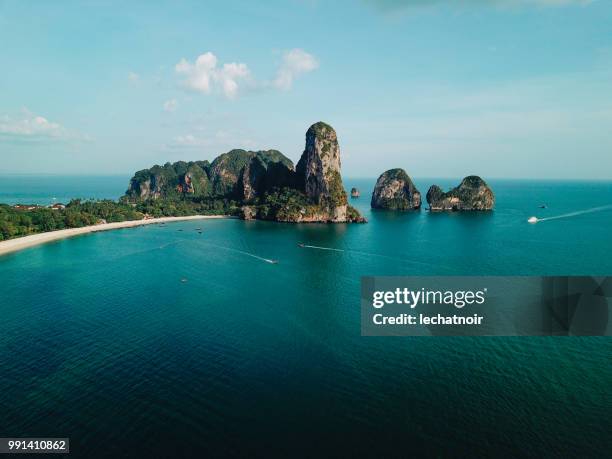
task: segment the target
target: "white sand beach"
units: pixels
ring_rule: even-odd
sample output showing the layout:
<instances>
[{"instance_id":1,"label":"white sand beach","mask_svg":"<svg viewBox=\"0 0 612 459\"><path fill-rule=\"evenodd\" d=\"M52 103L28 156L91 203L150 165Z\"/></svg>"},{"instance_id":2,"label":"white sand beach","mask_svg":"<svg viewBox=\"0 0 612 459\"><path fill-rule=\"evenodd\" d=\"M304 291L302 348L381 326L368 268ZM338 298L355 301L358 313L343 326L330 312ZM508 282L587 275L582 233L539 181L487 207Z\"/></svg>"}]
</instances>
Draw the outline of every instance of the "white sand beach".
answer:
<instances>
[{"instance_id":1,"label":"white sand beach","mask_svg":"<svg viewBox=\"0 0 612 459\"><path fill-rule=\"evenodd\" d=\"M214 219L233 218L227 216L211 215L207 216L203 215L197 215L193 216L168 217L144 219L93 225L84 227L67 229L35 234L4 241L0 241L0 256L17 251L45 243L94 232L105 231L124 228L130 228L144 225L175 222L180 221L206 219Z\"/></svg>"}]
</instances>

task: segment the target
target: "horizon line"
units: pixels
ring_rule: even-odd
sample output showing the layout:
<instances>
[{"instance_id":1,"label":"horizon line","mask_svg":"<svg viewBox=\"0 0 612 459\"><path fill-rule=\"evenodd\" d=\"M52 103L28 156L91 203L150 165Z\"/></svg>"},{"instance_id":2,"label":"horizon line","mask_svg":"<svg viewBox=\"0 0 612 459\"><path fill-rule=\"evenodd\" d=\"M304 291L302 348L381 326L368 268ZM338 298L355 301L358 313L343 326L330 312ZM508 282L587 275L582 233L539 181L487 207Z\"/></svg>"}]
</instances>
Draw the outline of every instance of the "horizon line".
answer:
<instances>
[{"instance_id":1,"label":"horizon line","mask_svg":"<svg viewBox=\"0 0 612 459\"><path fill-rule=\"evenodd\" d=\"M570 177L515 177L489 176L474 174L460 175L451 176L425 176L411 175L409 178L422 180L429 179L452 179L463 178L472 175L477 175L482 178L488 180L535 180L552 181L556 180L571 181L603 181L605 182L612 181L612 177L606 178ZM72 178L80 177L101 178L110 177L115 178L133 176L135 173L113 173L99 174L67 173L11 172L4 172L0 171L0 177L5 176L18 176L41 177L68 177ZM343 176L343 180L368 179L372 179L376 180L379 176L349 175Z\"/></svg>"}]
</instances>

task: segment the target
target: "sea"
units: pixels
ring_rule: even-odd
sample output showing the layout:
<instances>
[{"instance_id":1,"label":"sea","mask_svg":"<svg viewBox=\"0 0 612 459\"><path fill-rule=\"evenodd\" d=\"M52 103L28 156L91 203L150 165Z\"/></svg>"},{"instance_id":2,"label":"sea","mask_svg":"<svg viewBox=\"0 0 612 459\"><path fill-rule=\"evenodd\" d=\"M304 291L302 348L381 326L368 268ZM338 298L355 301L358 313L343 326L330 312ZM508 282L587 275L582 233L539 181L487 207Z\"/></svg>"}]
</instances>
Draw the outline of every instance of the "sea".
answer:
<instances>
[{"instance_id":1,"label":"sea","mask_svg":"<svg viewBox=\"0 0 612 459\"><path fill-rule=\"evenodd\" d=\"M292 224L234 220L190 221L89 234L32 248L0 258L0 437L70 437L70 457L304 457L514 456L535 457L606 457L612 450L612 340L608 337L363 337L360 332L360 276L373 275L612 275L612 182L488 180L497 197L493 213L374 212L369 205L375 178L344 179L346 188L359 187L362 197L350 201L368 218L368 224ZM118 198L126 190L128 177L0 176L0 202L44 204L78 198ZM433 182L445 189L458 183L458 179L415 179L423 195ZM559 218L527 224L530 216ZM298 243L337 250L301 248Z\"/></svg>"}]
</instances>

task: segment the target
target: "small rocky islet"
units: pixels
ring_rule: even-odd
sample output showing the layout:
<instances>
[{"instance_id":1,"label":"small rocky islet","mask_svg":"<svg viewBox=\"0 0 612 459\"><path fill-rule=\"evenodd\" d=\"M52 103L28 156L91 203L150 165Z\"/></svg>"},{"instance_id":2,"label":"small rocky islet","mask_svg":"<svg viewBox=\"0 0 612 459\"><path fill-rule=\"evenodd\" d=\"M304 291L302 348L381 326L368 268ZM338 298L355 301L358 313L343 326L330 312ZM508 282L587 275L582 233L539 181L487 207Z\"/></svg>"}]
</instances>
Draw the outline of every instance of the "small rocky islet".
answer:
<instances>
[{"instance_id":1,"label":"small rocky islet","mask_svg":"<svg viewBox=\"0 0 612 459\"><path fill-rule=\"evenodd\" d=\"M431 211L487 211L493 209L495 201L494 193L488 185L482 178L473 175L464 178L460 185L445 193L438 185L432 185L427 192L426 198Z\"/></svg>"},{"instance_id":2,"label":"small rocky islet","mask_svg":"<svg viewBox=\"0 0 612 459\"><path fill-rule=\"evenodd\" d=\"M416 210L421 208L421 195L404 169L396 168L387 171L380 175L376 183L371 200L371 207L377 209L400 210Z\"/></svg>"},{"instance_id":3,"label":"small rocky islet","mask_svg":"<svg viewBox=\"0 0 612 459\"><path fill-rule=\"evenodd\" d=\"M458 186L445 193L438 185L432 185L426 194L426 198L430 211L488 211L493 209L495 201L494 193L485 181L480 177L473 175L464 178ZM378 179L372 195L371 207L375 209L398 210L404 211L409 210L419 210L421 206L421 194L405 171L401 169L392 169L383 173Z\"/></svg>"}]
</instances>

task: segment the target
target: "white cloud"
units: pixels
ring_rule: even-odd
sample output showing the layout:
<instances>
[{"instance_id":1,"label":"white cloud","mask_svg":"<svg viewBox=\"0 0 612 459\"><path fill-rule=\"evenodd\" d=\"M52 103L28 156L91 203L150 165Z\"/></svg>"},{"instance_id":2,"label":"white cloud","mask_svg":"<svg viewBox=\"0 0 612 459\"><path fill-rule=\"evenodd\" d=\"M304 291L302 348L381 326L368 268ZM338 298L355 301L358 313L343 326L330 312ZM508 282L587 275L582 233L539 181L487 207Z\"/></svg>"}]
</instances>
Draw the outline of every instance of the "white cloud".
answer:
<instances>
[{"instance_id":1,"label":"white cloud","mask_svg":"<svg viewBox=\"0 0 612 459\"><path fill-rule=\"evenodd\" d=\"M67 129L58 123L50 121L45 117L31 113L25 108L19 116L4 115L0 117L0 138L28 141L47 140L87 140L87 138Z\"/></svg>"},{"instance_id":2,"label":"white cloud","mask_svg":"<svg viewBox=\"0 0 612 459\"><path fill-rule=\"evenodd\" d=\"M227 63L217 68L217 57L211 52L207 52L197 57L193 64L183 58L175 67L175 71L185 78L183 82L184 86L189 89L198 92L209 94L215 90L221 91L226 98L233 99L238 95L241 83L248 83L250 76L250 72L246 64L242 63Z\"/></svg>"},{"instance_id":3,"label":"white cloud","mask_svg":"<svg viewBox=\"0 0 612 459\"><path fill-rule=\"evenodd\" d=\"M275 88L283 90L290 90L295 79L302 74L315 70L319 65L317 59L312 55L301 49L295 48L285 53L281 64L276 73L276 77L271 81L258 81L253 77L247 64L234 62L219 65L217 57L210 51L200 55L193 63L183 58L175 66L176 73L183 77L182 84L184 88L204 94L209 94L219 92L229 99L234 99L245 90L259 88Z\"/></svg>"},{"instance_id":4,"label":"white cloud","mask_svg":"<svg viewBox=\"0 0 612 459\"><path fill-rule=\"evenodd\" d=\"M284 90L289 90L292 86L294 79L304 73L310 72L318 68L319 64L315 57L301 49L295 48L285 53L283 57L283 61L278 71L274 84L278 88Z\"/></svg>"},{"instance_id":5,"label":"white cloud","mask_svg":"<svg viewBox=\"0 0 612 459\"><path fill-rule=\"evenodd\" d=\"M163 107L164 111L169 112L175 112L178 107L178 101L175 99L171 99L166 101L163 105Z\"/></svg>"},{"instance_id":6,"label":"white cloud","mask_svg":"<svg viewBox=\"0 0 612 459\"><path fill-rule=\"evenodd\" d=\"M172 145L180 147L192 147L205 146L210 144L210 141L204 138L197 137L192 134L188 134L184 135L181 135L174 138Z\"/></svg>"},{"instance_id":7,"label":"white cloud","mask_svg":"<svg viewBox=\"0 0 612 459\"><path fill-rule=\"evenodd\" d=\"M134 83L139 81L140 80L140 76L137 73L133 72L129 72L128 75L128 79L129 81Z\"/></svg>"},{"instance_id":8,"label":"white cloud","mask_svg":"<svg viewBox=\"0 0 612 459\"><path fill-rule=\"evenodd\" d=\"M212 131L203 127L196 127L197 134L190 133L174 137L171 142L163 146L165 150L192 148L206 148L216 153L235 148L239 148L252 149L256 147L257 143L243 132L239 131L235 131L220 130Z\"/></svg>"}]
</instances>

